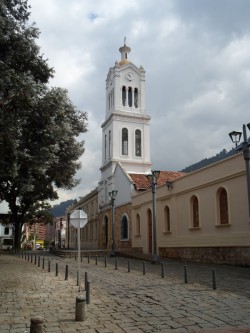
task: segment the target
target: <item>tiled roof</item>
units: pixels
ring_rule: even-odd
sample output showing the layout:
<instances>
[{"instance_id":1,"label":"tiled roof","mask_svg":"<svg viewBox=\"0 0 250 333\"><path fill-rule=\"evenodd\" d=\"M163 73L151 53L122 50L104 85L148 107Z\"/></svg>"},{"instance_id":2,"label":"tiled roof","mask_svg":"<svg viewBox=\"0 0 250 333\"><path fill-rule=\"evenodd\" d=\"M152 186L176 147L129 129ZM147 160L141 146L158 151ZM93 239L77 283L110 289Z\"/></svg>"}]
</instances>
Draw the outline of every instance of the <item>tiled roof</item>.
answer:
<instances>
[{"instance_id":1,"label":"tiled roof","mask_svg":"<svg viewBox=\"0 0 250 333\"><path fill-rule=\"evenodd\" d=\"M129 173L129 175L133 182L135 189L135 190L139 191L148 189L150 188L150 184L147 178L147 175L145 174L139 174ZM166 183L166 181L172 181L186 174L181 172L165 171L160 171L160 174L157 180L157 186L162 185Z\"/></svg>"}]
</instances>

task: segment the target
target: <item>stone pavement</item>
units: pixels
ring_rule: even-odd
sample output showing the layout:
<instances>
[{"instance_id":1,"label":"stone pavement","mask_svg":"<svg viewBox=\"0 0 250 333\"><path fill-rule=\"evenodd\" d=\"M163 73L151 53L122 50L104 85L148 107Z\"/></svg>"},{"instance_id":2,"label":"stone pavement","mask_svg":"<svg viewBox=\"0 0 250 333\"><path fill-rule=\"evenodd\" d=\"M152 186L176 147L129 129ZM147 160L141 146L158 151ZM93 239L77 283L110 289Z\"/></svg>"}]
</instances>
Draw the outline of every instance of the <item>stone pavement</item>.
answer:
<instances>
[{"instance_id":1,"label":"stone pavement","mask_svg":"<svg viewBox=\"0 0 250 333\"><path fill-rule=\"evenodd\" d=\"M219 333L250 333L250 268L227 266L216 266L217 290L213 289L211 269L214 266L191 264L187 266L187 273L188 283L184 283L183 274L183 264L175 262L154 265L147 263L144 275L141 261L118 258L117 262L112 258L107 258L106 265L104 258L83 258L81 264L81 280L80 293L76 282L77 260L54 257L47 253L37 253L36 264L33 256L33 260L7 254L0 254L0 333L29 333L30 319L35 316L39 315L44 317L44 333L70 333L77 332L100 333L174 332ZM78 295L85 295L83 285L85 273L87 273L91 288L90 304L86 305L86 320L82 322L75 322L75 302ZM67 264L69 268L69 279L65 281L65 268ZM56 263L60 273L56 276ZM38 256L40 256L40 267L38 267ZM46 264L42 268L42 258ZM48 266L50 259L50 273Z\"/></svg>"}]
</instances>

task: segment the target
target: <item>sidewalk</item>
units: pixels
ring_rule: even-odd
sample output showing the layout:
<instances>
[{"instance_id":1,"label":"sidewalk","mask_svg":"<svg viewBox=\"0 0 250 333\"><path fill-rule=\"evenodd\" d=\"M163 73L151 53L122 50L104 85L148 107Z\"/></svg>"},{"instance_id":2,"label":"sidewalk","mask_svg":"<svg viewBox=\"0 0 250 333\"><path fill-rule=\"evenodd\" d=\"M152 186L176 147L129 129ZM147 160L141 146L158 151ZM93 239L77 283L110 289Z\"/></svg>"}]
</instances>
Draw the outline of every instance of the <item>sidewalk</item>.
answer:
<instances>
[{"instance_id":1,"label":"sidewalk","mask_svg":"<svg viewBox=\"0 0 250 333\"><path fill-rule=\"evenodd\" d=\"M86 307L86 320L82 322L75 322L75 303L78 291L76 284L76 276L77 262L73 260L51 257L51 272L48 272L47 265L49 257L44 256L46 264L44 270L35 263L7 254L0 254L0 333L29 333L30 319L38 315L44 317L44 333L71 333L75 332L102 333L136 333L146 332L165 333L176 332L183 333L187 332L204 333L250 333L250 298L233 291L212 290L206 286L196 283L185 284L174 276L162 278L152 272L142 275L139 271L132 270L128 273L125 261L121 261L123 265L118 271L110 264L105 268L102 262L97 264L92 258L90 264L85 261L81 264L82 274L87 271L91 285L91 302ZM65 281L64 269L66 264L69 265L69 280ZM55 277L55 262L59 268L59 275ZM246 286L250 284L250 280L245 280ZM85 294L81 285L81 296Z\"/></svg>"}]
</instances>

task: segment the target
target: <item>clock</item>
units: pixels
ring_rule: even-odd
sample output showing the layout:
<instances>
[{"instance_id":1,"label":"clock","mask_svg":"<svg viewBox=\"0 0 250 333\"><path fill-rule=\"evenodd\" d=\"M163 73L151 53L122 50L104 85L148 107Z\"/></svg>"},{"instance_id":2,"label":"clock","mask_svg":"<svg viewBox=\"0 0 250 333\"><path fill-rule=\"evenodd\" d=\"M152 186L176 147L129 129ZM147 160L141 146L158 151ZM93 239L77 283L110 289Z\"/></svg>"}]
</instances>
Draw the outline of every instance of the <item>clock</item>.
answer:
<instances>
[{"instance_id":1,"label":"clock","mask_svg":"<svg viewBox=\"0 0 250 333\"><path fill-rule=\"evenodd\" d=\"M126 75L126 77L129 81L133 80L134 76L132 72L128 72Z\"/></svg>"}]
</instances>

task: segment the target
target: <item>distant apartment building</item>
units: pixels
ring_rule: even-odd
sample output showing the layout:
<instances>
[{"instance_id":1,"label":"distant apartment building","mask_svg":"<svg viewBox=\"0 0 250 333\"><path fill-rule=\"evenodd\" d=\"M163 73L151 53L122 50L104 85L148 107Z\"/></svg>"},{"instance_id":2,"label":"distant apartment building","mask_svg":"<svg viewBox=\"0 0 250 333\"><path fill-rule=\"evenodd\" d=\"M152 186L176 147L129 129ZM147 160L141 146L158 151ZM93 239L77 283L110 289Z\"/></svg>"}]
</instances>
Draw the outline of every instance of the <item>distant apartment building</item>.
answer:
<instances>
[{"instance_id":1,"label":"distant apartment building","mask_svg":"<svg viewBox=\"0 0 250 333\"><path fill-rule=\"evenodd\" d=\"M7 250L12 248L13 244L13 232L12 227L11 227L7 225L1 225L0 223L0 249Z\"/></svg>"}]
</instances>

